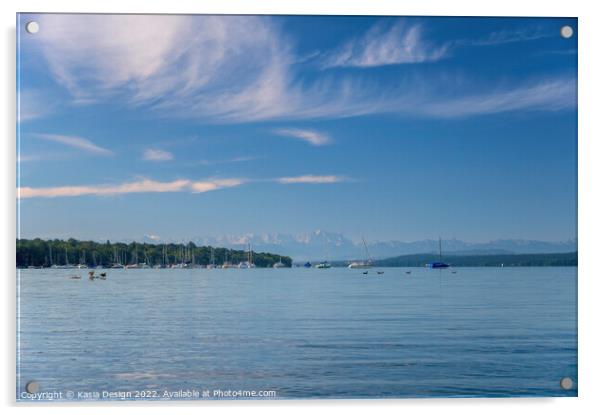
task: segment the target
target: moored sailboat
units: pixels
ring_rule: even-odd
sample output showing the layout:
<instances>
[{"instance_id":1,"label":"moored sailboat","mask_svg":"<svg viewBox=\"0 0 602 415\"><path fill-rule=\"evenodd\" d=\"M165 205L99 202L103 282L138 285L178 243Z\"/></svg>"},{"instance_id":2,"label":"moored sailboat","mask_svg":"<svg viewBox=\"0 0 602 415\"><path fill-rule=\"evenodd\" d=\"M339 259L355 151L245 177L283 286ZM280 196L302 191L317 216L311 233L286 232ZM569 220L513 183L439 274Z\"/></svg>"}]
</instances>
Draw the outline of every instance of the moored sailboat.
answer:
<instances>
[{"instance_id":1,"label":"moored sailboat","mask_svg":"<svg viewBox=\"0 0 602 415\"><path fill-rule=\"evenodd\" d=\"M450 265L442 261L442 242L440 236L439 238L439 261L433 262L429 264L428 265L429 268L436 269L441 269L448 268L451 266Z\"/></svg>"},{"instance_id":2,"label":"moored sailboat","mask_svg":"<svg viewBox=\"0 0 602 415\"><path fill-rule=\"evenodd\" d=\"M357 261L351 262L348 266L348 268L355 269L360 269L371 268L372 266L372 259L370 256L365 239L363 237L362 240L364 251L364 260L362 261Z\"/></svg>"}]
</instances>

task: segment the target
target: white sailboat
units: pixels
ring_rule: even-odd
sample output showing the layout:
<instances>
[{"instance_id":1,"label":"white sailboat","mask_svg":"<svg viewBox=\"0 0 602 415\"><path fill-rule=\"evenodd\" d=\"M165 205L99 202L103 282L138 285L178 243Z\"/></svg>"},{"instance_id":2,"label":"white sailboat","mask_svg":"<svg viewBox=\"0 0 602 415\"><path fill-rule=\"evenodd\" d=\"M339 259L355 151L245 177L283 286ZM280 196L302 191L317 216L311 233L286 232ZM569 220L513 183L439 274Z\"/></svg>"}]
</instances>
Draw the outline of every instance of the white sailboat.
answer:
<instances>
[{"instance_id":1,"label":"white sailboat","mask_svg":"<svg viewBox=\"0 0 602 415\"><path fill-rule=\"evenodd\" d=\"M273 264L273 268L284 268L287 266L281 261L281 257L280 256L278 262Z\"/></svg>"},{"instance_id":2,"label":"white sailboat","mask_svg":"<svg viewBox=\"0 0 602 415\"><path fill-rule=\"evenodd\" d=\"M239 270L240 269L246 269L255 268L255 265L253 264L252 255L251 245L249 242L248 246L247 261L240 262L238 265Z\"/></svg>"},{"instance_id":3,"label":"white sailboat","mask_svg":"<svg viewBox=\"0 0 602 415\"><path fill-rule=\"evenodd\" d=\"M351 262L348 266L348 268L355 269L360 269L371 268L372 266L372 258L371 258L364 238L362 238L362 240L364 251L364 260L362 261L357 261Z\"/></svg>"}]
</instances>

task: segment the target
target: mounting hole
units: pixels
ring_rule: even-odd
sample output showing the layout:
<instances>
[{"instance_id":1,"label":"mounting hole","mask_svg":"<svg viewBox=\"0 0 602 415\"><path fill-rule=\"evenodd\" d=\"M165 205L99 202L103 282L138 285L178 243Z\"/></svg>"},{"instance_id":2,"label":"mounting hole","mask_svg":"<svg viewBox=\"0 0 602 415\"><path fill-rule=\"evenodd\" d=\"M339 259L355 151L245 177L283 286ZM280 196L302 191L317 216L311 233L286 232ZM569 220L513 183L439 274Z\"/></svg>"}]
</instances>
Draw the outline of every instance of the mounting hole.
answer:
<instances>
[{"instance_id":1,"label":"mounting hole","mask_svg":"<svg viewBox=\"0 0 602 415\"><path fill-rule=\"evenodd\" d=\"M34 21L31 21L26 24L25 28L28 33L33 34L37 33L39 30L39 25L38 23Z\"/></svg>"},{"instance_id":2,"label":"mounting hole","mask_svg":"<svg viewBox=\"0 0 602 415\"><path fill-rule=\"evenodd\" d=\"M561 388L564 390L569 390L573 388L573 380L569 377L565 377L561 379L560 384Z\"/></svg>"},{"instance_id":3,"label":"mounting hole","mask_svg":"<svg viewBox=\"0 0 602 415\"><path fill-rule=\"evenodd\" d=\"M39 384L35 381L29 381L25 386L26 391L31 394L34 394L38 392L39 390Z\"/></svg>"},{"instance_id":4,"label":"mounting hole","mask_svg":"<svg viewBox=\"0 0 602 415\"><path fill-rule=\"evenodd\" d=\"M573 35L573 29L572 27L567 25L568 26L563 26L560 31L560 33L562 37L567 39L572 37Z\"/></svg>"}]
</instances>

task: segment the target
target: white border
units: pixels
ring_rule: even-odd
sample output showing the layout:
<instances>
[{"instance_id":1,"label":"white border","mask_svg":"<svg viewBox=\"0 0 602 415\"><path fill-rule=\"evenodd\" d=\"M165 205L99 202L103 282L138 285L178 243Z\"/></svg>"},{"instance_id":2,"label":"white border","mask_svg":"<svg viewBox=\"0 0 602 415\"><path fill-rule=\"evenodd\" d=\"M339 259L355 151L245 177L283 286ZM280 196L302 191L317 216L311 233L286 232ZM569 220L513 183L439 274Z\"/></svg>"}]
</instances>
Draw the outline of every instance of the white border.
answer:
<instances>
[{"instance_id":1,"label":"white border","mask_svg":"<svg viewBox=\"0 0 602 415\"><path fill-rule=\"evenodd\" d=\"M144 0L96 1L55 0L43 2L28 0L4 0L0 2L3 39L0 69L3 88L0 113L3 129L1 158L2 213L4 236L0 241L0 254L4 272L1 276L2 284L2 358L0 388L5 413L27 413L37 410L47 414L82 413L105 413L107 405L15 405L15 362L15 180L15 12L195 13L250 14L341 14L507 16L566 16L579 17L579 287L579 398L533 399L452 399L341 401L200 402L157 404L111 404L110 412L128 413L134 410L150 414L172 412L226 411L237 409L253 414L289 412L293 413L343 411L356 414L374 410L393 413L404 411L455 414L500 414L544 411L548 414L558 414L594 412L595 407L601 407L602 387L600 365L602 350L599 319L602 300L600 256L602 198L599 191L602 178L600 112L597 98L601 97L600 79L602 72L599 42L602 38L602 21L593 1L543 1L507 0L492 2L469 0L390 1L382 0L286 0L223 0L219 1L171 0L156 1Z\"/></svg>"}]
</instances>

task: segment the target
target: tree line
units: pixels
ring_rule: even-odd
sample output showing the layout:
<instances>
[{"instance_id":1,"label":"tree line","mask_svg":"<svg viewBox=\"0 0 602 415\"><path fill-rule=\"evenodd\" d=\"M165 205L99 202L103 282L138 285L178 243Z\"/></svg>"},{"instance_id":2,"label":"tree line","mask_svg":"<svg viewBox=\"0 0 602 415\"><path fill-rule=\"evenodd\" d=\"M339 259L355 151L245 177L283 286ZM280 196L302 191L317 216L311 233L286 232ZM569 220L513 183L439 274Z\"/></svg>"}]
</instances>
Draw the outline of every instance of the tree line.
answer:
<instances>
[{"instance_id":1,"label":"tree line","mask_svg":"<svg viewBox=\"0 0 602 415\"><path fill-rule=\"evenodd\" d=\"M206 266L212 264L220 266L227 262L233 264L247 261L251 258L256 267L270 267L280 261L287 267L291 267L292 261L290 257L264 252L251 252L250 257L248 251L223 248L215 248L208 246L198 246L191 242L179 244L174 243L160 244L140 243L136 242L126 243L118 242L113 244L108 240L104 243L71 239L65 240L45 240L37 239L16 239L16 264L18 268L32 267L45 267L71 265L101 266L108 267L117 264L146 264L150 266L168 266L182 264Z\"/></svg>"},{"instance_id":2,"label":"tree line","mask_svg":"<svg viewBox=\"0 0 602 415\"><path fill-rule=\"evenodd\" d=\"M495 267L506 266L512 267L539 266L578 266L578 257L577 252L571 252L567 253L531 254L504 254L482 255L446 255L442 261L449 263L453 266L462 267L487 267L491 266ZM435 254L416 254L414 255L406 255L390 258L375 261L374 266L391 267L411 267L422 266L439 260L439 256Z\"/></svg>"}]
</instances>

